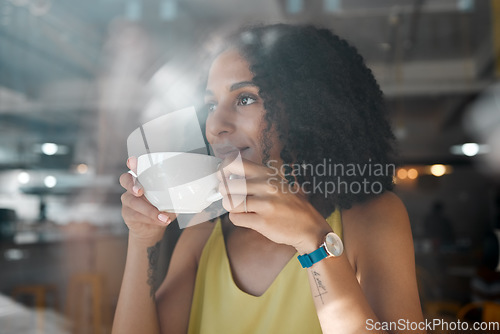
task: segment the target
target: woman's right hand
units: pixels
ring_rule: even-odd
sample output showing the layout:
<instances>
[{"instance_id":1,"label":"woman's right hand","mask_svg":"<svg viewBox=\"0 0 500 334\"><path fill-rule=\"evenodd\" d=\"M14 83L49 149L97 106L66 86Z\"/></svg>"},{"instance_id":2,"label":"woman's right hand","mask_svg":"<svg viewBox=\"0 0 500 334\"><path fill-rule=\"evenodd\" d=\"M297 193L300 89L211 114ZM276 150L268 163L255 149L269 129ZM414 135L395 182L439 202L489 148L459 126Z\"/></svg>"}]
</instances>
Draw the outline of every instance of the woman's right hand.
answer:
<instances>
[{"instance_id":1,"label":"woman's right hand","mask_svg":"<svg viewBox=\"0 0 500 334\"><path fill-rule=\"evenodd\" d=\"M130 235L137 238L152 242L153 244L162 239L165 228L176 218L176 214L161 212L155 207L145 198L143 189L134 176L129 173L123 173L120 177L120 184L127 191L121 196L122 208L122 215L125 222L129 229ZM137 158L132 157L127 160L127 167L136 174L137 168Z\"/></svg>"}]
</instances>

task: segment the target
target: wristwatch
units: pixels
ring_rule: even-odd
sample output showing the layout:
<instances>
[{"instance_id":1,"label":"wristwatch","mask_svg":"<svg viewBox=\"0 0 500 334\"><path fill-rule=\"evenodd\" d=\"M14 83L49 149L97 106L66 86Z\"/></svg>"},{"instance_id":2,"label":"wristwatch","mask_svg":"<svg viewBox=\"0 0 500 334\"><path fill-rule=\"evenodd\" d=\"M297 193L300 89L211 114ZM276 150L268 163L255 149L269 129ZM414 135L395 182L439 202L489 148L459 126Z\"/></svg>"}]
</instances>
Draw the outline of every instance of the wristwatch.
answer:
<instances>
[{"instance_id":1,"label":"wristwatch","mask_svg":"<svg viewBox=\"0 0 500 334\"><path fill-rule=\"evenodd\" d=\"M333 232L329 232L325 237L325 241L322 243L318 249L310 253L301 255L298 256L298 259L301 264L303 268L308 268L325 258L332 256L335 257L342 255L343 251L343 243L339 236Z\"/></svg>"}]
</instances>

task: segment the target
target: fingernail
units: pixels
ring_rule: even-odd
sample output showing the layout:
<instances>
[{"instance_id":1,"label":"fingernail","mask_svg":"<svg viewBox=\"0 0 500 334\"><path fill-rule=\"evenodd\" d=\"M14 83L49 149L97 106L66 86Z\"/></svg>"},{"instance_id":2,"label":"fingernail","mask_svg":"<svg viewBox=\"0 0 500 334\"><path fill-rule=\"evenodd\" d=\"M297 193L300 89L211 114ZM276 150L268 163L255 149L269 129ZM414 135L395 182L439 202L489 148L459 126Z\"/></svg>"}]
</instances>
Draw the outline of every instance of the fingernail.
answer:
<instances>
[{"instance_id":1,"label":"fingernail","mask_svg":"<svg viewBox=\"0 0 500 334\"><path fill-rule=\"evenodd\" d=\"M158 219L164 223L169 223L169 219L170 220L168 216L164 214L159 214L158 217Z\"/></svg>"},{"instance_id":2,"label":"fingernail","mask_svg":"<svg viewBox=\"0 0 500 334\"><path fill-rule=\"evenodd\" d=\"M132 189L135 194L139 194L140 187L139 187L136 185L134 185Z\"/></svg>"}]
</instances>

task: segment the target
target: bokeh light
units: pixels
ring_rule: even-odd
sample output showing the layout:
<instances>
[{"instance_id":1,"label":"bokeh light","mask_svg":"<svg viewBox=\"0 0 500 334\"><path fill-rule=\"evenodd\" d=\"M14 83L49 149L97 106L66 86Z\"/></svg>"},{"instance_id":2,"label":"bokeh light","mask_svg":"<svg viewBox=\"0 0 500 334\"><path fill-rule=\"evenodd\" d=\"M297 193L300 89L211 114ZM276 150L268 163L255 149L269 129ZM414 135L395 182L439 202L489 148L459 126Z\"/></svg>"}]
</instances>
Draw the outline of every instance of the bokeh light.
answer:
<instances>
[{"instance_id":1,"label":"bokeh light","mask_svg":"<svg viewBox=\"0 0 500 334\"><path fill-rule=\"evenodd\" d=\"M476 143L464 143L461 148L464 155L469 156L474 156L478 154L479 150L479 145Z\"/></svg>"},{"instance_id":2,"label":"bokeh light","mask_svg":"<svg viewBox=\"0 0 500 334\"><path fill-rule=\"evenodd\" d=\"M441 164L436 164L431 166L430 170L433 176L439 177L445 174L446 172L446 166L445 166Z\"/></svg>"},{"instance_id":3,"label":"bokeh light","mask_svg":"<svg viewBox=\"0 0 500 334\"><path fill-rule=\"evenodd\" d=\"M57 153L58 151L58 145L54 143L43 143L41 147L42 152L46 155L53 155Z\"/></svg>"},{"instance_id":4,"label":"bokeh light","mask_svg":"<svg viewBox=\"0 0 500 334\"><path fill-rule=\"evenodd\" d=\"M30 180L30 174L24 171L23 171L19 173L17 178L19 183L22 184L27 184Z\"/></svg>"},{"instance_id":5,"label":"bokeh light","mask_svg":"<svg viewBox=\"0 0 500 334\"><path fill-rule=\"evenodd\" d=\"M408 173L406 169L402 168L398 170L397 175L399 179L406 179L408 175Z\"/></svg>"},{"instance_id":6,"label":"bokeh light","mask_svg":"<svg viewBox=\"0 0 500 334\"><path fill-rule=\"evenodd\" d=\"M414 168L412 168L408 170L407 174L408 178L413 180L417 178L419 174L417 170Z\"/></svg>"},{"instance_id":7,"label":"bokeh light","mask_svg":"<svg viewBox=\"0 0 500 334\"><path fill-rule=\"evenodd\" d=\"M55 176L49 175L44 178L44 183L47 188L53 188L57 184L57 180Z\"/></svg>"},{"instance_id":8,"label":"bokeh light","mask_svg":"<svg viewBox=\"0 0 500 334\"><path fill-rule=\"evenodd\" d=\"M78 165L77 164L76 171L80 174L84 174L88 172L88 165L87 165L83 163L82 163Z\"/></svg>"}]
</instances>

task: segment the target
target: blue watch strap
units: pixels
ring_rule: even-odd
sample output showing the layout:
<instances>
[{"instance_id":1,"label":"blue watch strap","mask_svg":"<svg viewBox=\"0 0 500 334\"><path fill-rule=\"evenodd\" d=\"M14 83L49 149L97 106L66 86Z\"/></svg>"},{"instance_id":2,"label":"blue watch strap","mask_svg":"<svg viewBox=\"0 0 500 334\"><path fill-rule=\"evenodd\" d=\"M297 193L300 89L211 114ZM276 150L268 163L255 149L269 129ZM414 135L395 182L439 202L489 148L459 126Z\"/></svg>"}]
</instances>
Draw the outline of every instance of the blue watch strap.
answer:
<instances>
[{"instance_id":1,"label":"blue watch strap","mask_svg":"<svg viewBox=\"0 0 500 334\"><path fill-rule=\"evenodd\" d=\"M314 251L308 254L298 255L298 259L301 264L303 268L308 268L312 266L314 264L327 257L328 257L328 254L322 245L321 247Z\"/></svg>"}]
</instances>

